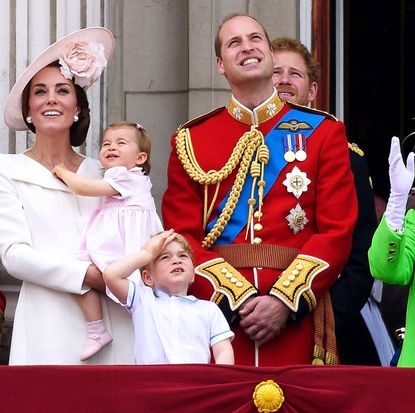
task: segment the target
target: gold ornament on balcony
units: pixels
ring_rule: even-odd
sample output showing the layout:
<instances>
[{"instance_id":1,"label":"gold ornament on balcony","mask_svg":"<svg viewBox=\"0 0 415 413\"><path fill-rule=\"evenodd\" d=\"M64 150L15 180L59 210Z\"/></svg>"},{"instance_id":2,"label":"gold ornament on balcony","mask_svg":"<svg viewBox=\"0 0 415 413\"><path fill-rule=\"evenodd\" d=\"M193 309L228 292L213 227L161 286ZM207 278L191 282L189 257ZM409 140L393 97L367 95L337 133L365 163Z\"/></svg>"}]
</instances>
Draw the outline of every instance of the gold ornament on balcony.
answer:
<instances>
[{"instance_id":1,"label":"gold ornament on balcony","mask_svg":"<svg viewBox=\"0 0 415 413\"><path fill-rule=\"evenodd\" d=\"M272 380L268 380L262 382L257 385L253 394L253 400L255 405L260 413L269 413L278 411L282 405L285 399L281 387L277 383Z\"/></svg>"}]
</instances>

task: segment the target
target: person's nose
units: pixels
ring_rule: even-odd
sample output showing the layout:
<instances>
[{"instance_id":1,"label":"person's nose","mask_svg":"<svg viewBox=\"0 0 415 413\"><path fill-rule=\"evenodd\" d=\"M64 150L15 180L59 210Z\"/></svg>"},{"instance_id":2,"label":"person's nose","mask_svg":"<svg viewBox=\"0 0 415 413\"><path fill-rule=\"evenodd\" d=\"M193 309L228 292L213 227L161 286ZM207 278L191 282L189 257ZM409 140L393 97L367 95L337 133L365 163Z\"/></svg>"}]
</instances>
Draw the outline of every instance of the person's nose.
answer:
<instances>
[{"instance_id":1,"label":"person's nose","mask_svg":"<svg viewBox=\"0 0 415 413\"><path fill-rule=\"evenodd\" d=\"M283 71L284 72L280 72L277 76L277 84L287 84L291 83L290 77L287 72Z\"/></svg>"},{"instance_id":2,"label":"person's nose","mask_svg":"<svg viewBox=\"0 0 415 413\"><path fill-rule=\"evenodd\" d=\"M248 52L253 50L254 49L253 44L248 38L243 38L241 42L241 47L242 51Z\"/></svg>"},{"instance_id":3,"label":"person's nose","mask_svg":"<svg viewBox=\"0 0 415 413\"><path fill-rule=\"evenodd\" d=\"M57 100L56 98L56 94L55 91L52 90L48 92L47 99L47 103L50 104L55 104Z\"/></svg>"},{"instance_id":4,"label":"person's nose","mask_svg":"<svg viewBox=\"0 0 415 413\"><path fill-rule=\"evenodd\" d=\"M173 256L173 260L172 258L173 264L178 264L182 262L182 260L180 256Z\"/></svg>"}]
</instances>

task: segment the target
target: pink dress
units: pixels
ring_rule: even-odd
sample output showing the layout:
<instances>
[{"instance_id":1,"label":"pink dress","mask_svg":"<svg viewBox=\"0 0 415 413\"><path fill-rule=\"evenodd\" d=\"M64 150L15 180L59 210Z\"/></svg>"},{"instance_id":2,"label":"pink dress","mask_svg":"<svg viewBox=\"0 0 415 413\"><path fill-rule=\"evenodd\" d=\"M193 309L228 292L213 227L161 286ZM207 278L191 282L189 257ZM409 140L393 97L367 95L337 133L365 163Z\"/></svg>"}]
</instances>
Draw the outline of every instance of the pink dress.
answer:
<instances>
[{"instance_id":1,"label":"pink dress","mask_svg":"<svg viewBox=\"0 0 415 413\"><path fill-rule=\"evenodd\" d=\"M151 194L151 182L149 176L144 175L141 167L135 167L129 170L124 166L109 168L105 173L103 179L121 195L103 197L99 205L90 218L84 229L81 239L81 245L77 254L78 258L92 261L102 271L113 261L126 255L140 250L152 235L164 230L156 211L154 200Z\"/></svg>"}]
</instances>

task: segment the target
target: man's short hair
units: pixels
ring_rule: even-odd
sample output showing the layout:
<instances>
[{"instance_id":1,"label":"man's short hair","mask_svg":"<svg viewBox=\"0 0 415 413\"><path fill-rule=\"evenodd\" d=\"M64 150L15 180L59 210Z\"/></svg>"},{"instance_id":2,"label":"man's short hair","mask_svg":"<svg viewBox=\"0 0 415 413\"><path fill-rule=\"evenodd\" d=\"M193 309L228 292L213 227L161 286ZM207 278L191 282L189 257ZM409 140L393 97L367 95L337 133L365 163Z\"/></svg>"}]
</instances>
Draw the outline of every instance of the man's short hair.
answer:
<instances>
[{"instance_id":1,"label":"man's short hair","mask_svg":"<svg viewBox=\"0 0 415 413\"><path fill-rule=\"evenodd\" d=\"M243 13L233 13L224 17L222 21L217 30L214 44L216 57L222 58L221 53L221 45L222 45L220 37L220 32L224 24L228 21L236 17L248 17L252 19L258 23L264 31L267 42L270 48L271 48L271 42L267 31L265 28L258 20L251 16L247 14Z\"/></svg>"},{"instance_id":2,"label":"man's short hair","mask_svg":"<svg viewBox=\"0 0 415 413\"><path fill-rule=\"evenodd\" d=\"M281 51L290 51L295 52L299 54L303 57L306 67L306 71L310 81L310 83L314 82L318 82L320 73L318 64L307 48L299 41L295 39L286 37L278 37L271 41L272 50L276 52Z\"/></svg>"}]
</instances>

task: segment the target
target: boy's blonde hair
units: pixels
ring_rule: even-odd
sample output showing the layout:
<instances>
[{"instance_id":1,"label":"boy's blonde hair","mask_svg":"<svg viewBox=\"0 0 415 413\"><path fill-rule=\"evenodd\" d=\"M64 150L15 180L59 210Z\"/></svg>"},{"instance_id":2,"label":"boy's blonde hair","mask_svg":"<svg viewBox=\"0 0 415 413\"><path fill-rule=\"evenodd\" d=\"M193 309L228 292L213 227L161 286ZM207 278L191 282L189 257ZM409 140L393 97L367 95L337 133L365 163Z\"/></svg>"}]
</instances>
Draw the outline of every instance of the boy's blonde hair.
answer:
<instances>
[{"instance_id":1,"label":"boy's blonde hair","mask_svg":"<svg viewBox=\"0 0 415 413\"><path fill-rule=\"evenodd\" d=\"M182 246L184 250L189 256L193 264L194 264L194 257L192 249L189 242L188 241L185 237L179 234L174 235L176 236L169 242L176 242ZM141 273L144 270L148 270L148 269L151 264L152 263L150 263L145 266L139 269Z\"/></svg>"},{"instance_id":2,"label":"boy's blonde hair","mask_svg":"<svg viewBox=\"0 0 415 413\"><path fill-rule=\"evenodd\" d=\"M135 132L136 142L139 148L140 152L145 152L147 155L147 160L141 166L145 175L149 175L151 167L150 156L151 158L151 145L150 136L146 130L140 125L136 123L124 121L112 123L107 126L103 133L103 136L110 129L129 128L133 128Z\"/></svg>"},{"instance_id":3,"label":"boy's blonde hair","mask_svg":"<svg viewBox=\"0 0 415 413\"><path fill-rule=\"evenodd\" d=\"M188 241L185 237L179 234L176 234L175 238L170 242L176 242L180 244L183 248L186 253L188 253L189 256L193 264L194 264L194 257L192 249L189 242Z\"/></svg>"}]
</instances>

